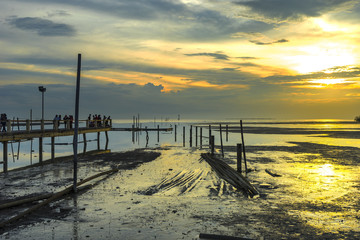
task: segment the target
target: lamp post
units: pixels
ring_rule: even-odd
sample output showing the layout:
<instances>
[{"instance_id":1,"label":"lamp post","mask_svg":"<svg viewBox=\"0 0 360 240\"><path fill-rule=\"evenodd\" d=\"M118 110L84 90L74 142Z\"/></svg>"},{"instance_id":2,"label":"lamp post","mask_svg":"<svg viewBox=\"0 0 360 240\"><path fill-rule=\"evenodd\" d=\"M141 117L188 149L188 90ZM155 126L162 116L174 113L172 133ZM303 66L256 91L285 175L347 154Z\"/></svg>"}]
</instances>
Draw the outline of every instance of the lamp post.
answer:
<instances>
[{"instance_id":1,"label":"lamp post","mask_svg":"<svg viewBox=\"0 0 360 240\"><path fill-rule=\"evenodd\" d=\"M42 94L42 120L44 120L44 92L46 92L46 88L42 87L44 86L39 86L38 88L39 90Z\"/></svg>"}]
</instances>

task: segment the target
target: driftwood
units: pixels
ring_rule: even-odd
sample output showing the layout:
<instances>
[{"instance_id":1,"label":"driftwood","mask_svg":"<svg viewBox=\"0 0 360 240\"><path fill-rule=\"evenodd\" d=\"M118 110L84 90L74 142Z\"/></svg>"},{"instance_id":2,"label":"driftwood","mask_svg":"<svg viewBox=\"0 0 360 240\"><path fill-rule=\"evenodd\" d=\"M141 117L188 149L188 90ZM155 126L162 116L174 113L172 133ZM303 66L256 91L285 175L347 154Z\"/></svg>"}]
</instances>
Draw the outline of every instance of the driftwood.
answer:
<instances>
[{"instance_id":1,"label":"driftwood","mask_svg":"<svg viewBox=\"0 0 360 240\"><path fill-rule=\"evenodd\" d=\"M217 174L220 177L236 188L244 190L247 194L251 197L258 194L258 192L244 176L240 173L236 171L224 162L208 153L204 153L200 156L207 161L207 162Z\"/></svg>"},{"instance_id":2,"label":"driftwood","mask_svg":"<svg viewBox=\"0 0 360 240\"><path fill-rule=\"evenodd\" d=\"M11 223L18 220L27 215L44 206L50 203L51 202L56 200L73 191L74 190L72 185L57 193L52 195L52 196L40 203L15 216L5 221L0 223L0 228L2 228ZM118 169L113 169L108 171L100 173L88 178L81 181L77 183L77 187L87 182L99 177L107 174L111 174L118 171Z\"/></svg>"},{"instance_id":3,"label":"driftwood","mask_svg":"<svg viewBox=\"0 0 360 240\"><path fill-rule=\"evenodd\" d=\"M274 173L268 169L264 169L266 170L264 171L273 177L281 177L281 175L276 173Z\"/></svg>"}]
</instances>

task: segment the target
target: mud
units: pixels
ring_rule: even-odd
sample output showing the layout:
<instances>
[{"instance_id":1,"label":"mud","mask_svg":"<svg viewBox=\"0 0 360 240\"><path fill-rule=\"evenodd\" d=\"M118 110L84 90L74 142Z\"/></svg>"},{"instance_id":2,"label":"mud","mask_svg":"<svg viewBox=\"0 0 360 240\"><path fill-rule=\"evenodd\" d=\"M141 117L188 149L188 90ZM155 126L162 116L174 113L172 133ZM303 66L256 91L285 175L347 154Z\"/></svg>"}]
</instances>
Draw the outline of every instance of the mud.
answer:
<instances>
[{"instance_id":1,"label":"mud","mask_svg":"<svg viewBox=\"0 0 360 240\"><path fill-rule=\"evenodd\" d=\"M0 237L4 239L199 239L199 233L215 234L255 239L360 239L359 168L359 148L335 146L305 142L289 142L288 146L246 146L249 171L247 175L250 182L260 191L260 195L254 198L248 198L218 177L199 155L208 149L172 147L115 153L109 153L81 158L79 165L79 179L113 168L121 169L118 173L96 180L76 194L70 194L65 198L55 202L11 226L1 230ZM1 175L0 201L4 202L31 195L58 191L72 182L71 160L43 166L30 168ZM236 169L236 153L234 147L225 147L225 158L227 163ZM1 211L1 221L25 209L29 205L19 208ZM266 168L282 177L274 177L265 172Z\"/></svg>"}]
</instances>

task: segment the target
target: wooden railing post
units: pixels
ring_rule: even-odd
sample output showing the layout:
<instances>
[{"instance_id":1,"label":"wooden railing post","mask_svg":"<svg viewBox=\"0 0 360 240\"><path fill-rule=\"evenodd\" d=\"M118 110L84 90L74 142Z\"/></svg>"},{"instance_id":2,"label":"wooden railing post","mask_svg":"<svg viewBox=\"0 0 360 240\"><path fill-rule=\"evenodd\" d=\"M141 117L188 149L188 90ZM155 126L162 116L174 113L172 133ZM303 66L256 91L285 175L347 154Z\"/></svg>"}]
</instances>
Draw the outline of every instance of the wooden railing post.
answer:
<instances>
[{"instance_id":1,"label":"wooden railing post","mask_svg":"<svg viewBox=\"0 0 360 240\"><path fill-rule=\"evenodd\" d=\"M211 151L211 155L214 155L215 149L215 137L212 135L209 140L210 142Z\"/></svg>"},{"instance_id":2,"label":"wooden railing post","mask_svg":"<svg viewBox=\"0 0 360 240\"><path fill-rule=\"evenodd\" d=\"M31 128L30 127L30 121L28 118L26 121L26 130L29 134Z\"/></svg>"},{"instance_id":3,"label":"wooden railing post","mask_svg":"<svg viewBox=\"0 0 360 240\"><path fill-rule=\"evenodd\" d=\"M44 120L42 118L41 123L41 131L44 131Z\"/></svg>"},{"instance_id":4,"label":"wooden railing post","mask_svg":"<svg viewBox=\"0 0 360 240\"><path fill-rule=\"evenodd\" d=\"M7 126L7 132L11 132L12 130L11 120L7 120L6 124Z\"/></svg>"}]
</instances>

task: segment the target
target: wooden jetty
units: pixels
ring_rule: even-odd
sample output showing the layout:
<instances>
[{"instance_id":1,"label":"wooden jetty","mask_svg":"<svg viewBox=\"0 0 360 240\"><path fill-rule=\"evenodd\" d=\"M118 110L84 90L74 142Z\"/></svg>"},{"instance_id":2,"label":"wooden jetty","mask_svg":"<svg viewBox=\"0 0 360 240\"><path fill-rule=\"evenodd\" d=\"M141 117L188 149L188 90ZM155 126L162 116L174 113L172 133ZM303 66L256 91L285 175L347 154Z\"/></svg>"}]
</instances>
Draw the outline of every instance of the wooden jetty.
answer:
<instances>
[{"instance_id":1,"label":"wooden jetty","mask_svg":"<svg viewBox=\"0 0 360 240\"><path fill-rule=\"evenodd\" d=\"M68 120L55 120L7 120L6 125L6 132L0 132L0 141L3 145L3 160L0 164L3 164L3 172L8 172L8 143L16 141L30 140L35 138L39 138L39 163L42 163L43 159L43 138L50 137L51 139L51 159L55 159L55 137L66 136L73 136L74 134L73 123ZM84 127L79 127L78 134L83 134L84 154L86 151L86 142L87 144L86 135L88 133L97 133L97 146L100 151L100 133L104 131L106 139L105 149L107 149L109 140L108 135L108 131L133 131L131 132L140 131L172 131L172 128L153 128L155 129L147 128L112 128L112 120L78 120Z\"/></svg>"}]
</instances>

